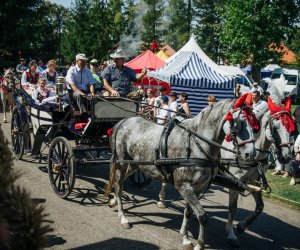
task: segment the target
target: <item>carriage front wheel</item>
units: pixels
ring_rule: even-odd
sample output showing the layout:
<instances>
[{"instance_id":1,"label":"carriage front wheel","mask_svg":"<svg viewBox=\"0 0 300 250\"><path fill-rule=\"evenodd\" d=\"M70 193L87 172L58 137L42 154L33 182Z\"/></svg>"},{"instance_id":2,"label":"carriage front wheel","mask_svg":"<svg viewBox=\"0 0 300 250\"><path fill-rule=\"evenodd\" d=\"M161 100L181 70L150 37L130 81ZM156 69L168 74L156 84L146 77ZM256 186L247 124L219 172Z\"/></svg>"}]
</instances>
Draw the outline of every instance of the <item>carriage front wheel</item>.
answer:
<instances>
[{"instance_id":1,"label":"carriage front wheel","mask_svg":"<svg viewBox=\"0 0 300 250\"><path fill-rule=\"evenodd\" d=\"M25 138L23 125L22 124L21 116L20 115L17 108L16 107L13 111L12 115L11 126L11 139L12 149L17 159L21 159L24 153Z\"/></svg>"},{"instance_id":2,"label":"carriage front wheel","mask_svg":"<svg viewBox=\"0 0 300 250\"><path fill-rule=\"evenodd\" d=\"M71 145L67 139L63 137L56 137L51 143L49 148L48 161L48 172L51 185L54 191L58 196L62 198L66 198L70 194L73 189L75 183L76 171L76 166L74 158L73 151Z\"/></svg>"}]
</instances>

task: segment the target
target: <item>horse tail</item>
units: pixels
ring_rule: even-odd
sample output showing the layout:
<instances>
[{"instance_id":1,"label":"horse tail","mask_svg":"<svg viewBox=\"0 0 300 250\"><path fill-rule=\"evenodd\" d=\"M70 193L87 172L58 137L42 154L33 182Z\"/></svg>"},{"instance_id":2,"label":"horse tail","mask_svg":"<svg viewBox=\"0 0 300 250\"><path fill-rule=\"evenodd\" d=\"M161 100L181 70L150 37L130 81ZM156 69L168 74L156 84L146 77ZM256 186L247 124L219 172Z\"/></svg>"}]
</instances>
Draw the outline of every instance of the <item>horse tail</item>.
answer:
<instances>
[{"instance_id":1,"label":"horse tail","mask_svg":"<svg viewBox=\"0 0 300 250\"><path fill-rule=\"evenodd\" d=\"M104 195L104 199L108 198L108 197L111 192L114 185L116 181L116 171L117 169L116 164L115 162L111 162L110 165L110 175L109 180L105 187Z\"/></svg>"}]
</instances>

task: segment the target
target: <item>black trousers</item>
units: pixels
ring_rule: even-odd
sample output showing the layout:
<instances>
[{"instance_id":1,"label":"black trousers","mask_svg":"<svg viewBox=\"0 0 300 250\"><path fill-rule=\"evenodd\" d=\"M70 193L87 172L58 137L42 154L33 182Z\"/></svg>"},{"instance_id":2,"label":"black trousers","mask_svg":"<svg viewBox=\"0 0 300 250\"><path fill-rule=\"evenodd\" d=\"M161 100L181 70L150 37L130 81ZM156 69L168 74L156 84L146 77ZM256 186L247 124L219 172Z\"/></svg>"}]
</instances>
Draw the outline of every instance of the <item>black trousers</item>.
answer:
<instances>
[{"instance_id":1,"label":"black trousers","mask_svg":"<svg viewBox=\"0 0 300 250\"><path fill-rule=\"evenodd\" d=\"M80 94L76 92L73 92L73 97L77 104L81 114L85 113L87 112L86 107L86 99ZM82 92L84 92L83 90Z\"/></svg>"}]
</instances>

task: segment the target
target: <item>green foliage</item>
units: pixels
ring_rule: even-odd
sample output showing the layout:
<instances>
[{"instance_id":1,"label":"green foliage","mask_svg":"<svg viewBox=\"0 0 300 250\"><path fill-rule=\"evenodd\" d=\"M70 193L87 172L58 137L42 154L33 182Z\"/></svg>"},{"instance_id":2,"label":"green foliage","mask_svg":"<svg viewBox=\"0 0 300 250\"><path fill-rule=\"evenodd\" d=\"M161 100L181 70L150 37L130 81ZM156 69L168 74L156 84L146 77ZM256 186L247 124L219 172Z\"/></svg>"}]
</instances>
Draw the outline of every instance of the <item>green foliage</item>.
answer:
<instances>
[{"instance_id":1,"label":"green foliage","mask_svg":"<svg viewBox=\"0 0 300 250\"><path fill-rule=\"evenodd\" d=\"M221 41L226 47L226 55L232 63L245 63L250 57L253 61L253 66L256 68L260 68L271 61L278 64L281 53L269 49L271 44L273 49L280 49L281 42L285 42L291 35L296 22L299 17L299 3L293 0L288 0L284 1L278 0L273 1L257 0L251 0L247 1L239 0L230 0L224 7L224 11L219 11L222 15L223 21L221 27Z\"/></svg>"},{"instance_id":2,"label":"green foliage","mask_svg":"<svg viewBox=\"0 0 300 250\"><path fill-rule=\"evenodd\" d=\"M154 40L160 42L160 38L161 38L164 32L164 30L162 26L162 20L164 5L164 1L160 0L143 0L147 6L142 18L143 24L145 30L142 33L142 40L147 43L151 43Z\"/></svg>"},{"instance_id":3,"label":"green foliage","mask_svg":"<svg viewBox=\"0 0 300 250\"><path fill-rule=\"evenodd\" d=\"M194 12L190 5L192 1L176 0L170 0L168 6L166 10L166 17L168 20L165 39L165 42L171 45L174 49L178 50L188 41L190 37L191 25L194 14L192 13Z\"/></svg>"},{"instance_id":4,"label":"green foliage","mask_svg":"<svg viewBox=\"0 0 300 250\"><path fill-rule=\"evenodd\" d=\"M194 0L195 12L195 16L196 24L193 30L194 33L200 46L210 58L217 62L219 58L223 57L222 51L223 49L222 45L220 41L220 27L222 20L220 13L224 5L229 1L223 0L214 1L204 0Z\"/></svg>"},{"instance_id":5,"label":"green foliage","mask_svg":"<svg viewBox=\"0 0 300 250\"><path fill-rule=\"evenodd\" d=\"M299 197L300 190L299 179L300 178L296 179L297 184L294 186L290 186L289 183L291 179L290 177L288 178L282 178L282 176L281 175L277 176L273 176L270 174L274 171L269 169L266 175L268 182L272 190L271 197L282 200L283 202L288 203L295 206L299 209L300 209L300 195Z\"/></svg>"},{"instance_id":6,"label":"green foliage","mask_svg":"<svg viewBox=\"0 0 300 250\"><path fill-rule=\"evenodd\" d=\"M12 171L12 154L9 148L8 143L4 136L2 129L0 128L0 207L0 232L2 235L4 230L9 230L9 238L3 240L7 241L8 249L41 249L47 245L47 239L46 234L52 231L50 225L51 221L48 220L43 207L36 204L33 204L29 193L15 183L16 179L20 176Z\"/></svg>"},{"instance_id":7,"label":"green foliage","mask_svg":"<svg viewBox=\"0 0 300 250\"><path fill-rule=\"evenodd\" d=\"M293 38L290 45L290 49L293 50L296 54L298 63L298 67L300 67L300 27L298 27L297 30L296 30Z\"/></svg>"},{"instance_id":8,"label":"green foliage","mask_svg":"<svg viewBox=\"0 0 300 250\"><path fill-rule=\"evenodd\" d=\"M23 1L12 0L8 1L1 1L0 6L0 31L1 29L0 48L2 49L2 53L0 53L0 68L2 67L14 65L18 60L19 55L28 59L34 58L47 60L53 57L58 50L59 46L58 42L59 34L57 27L58 23L57 17L62 13L66 11L64 7L53 4L48 1L36 0L25 0Z\"/></svg>"}]
</instances>

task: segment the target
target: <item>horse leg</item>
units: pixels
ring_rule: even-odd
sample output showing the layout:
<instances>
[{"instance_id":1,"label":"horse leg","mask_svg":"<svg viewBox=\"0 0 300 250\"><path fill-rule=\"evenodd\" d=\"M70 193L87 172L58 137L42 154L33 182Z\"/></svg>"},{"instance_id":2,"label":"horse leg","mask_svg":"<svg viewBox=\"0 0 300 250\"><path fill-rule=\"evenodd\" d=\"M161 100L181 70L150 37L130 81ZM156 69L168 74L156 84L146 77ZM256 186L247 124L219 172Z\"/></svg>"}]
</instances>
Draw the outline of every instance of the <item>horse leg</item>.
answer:
<instances>
[{"instance_id":1,"label":"horse leg","mask_svg":"<svg viewBox=\"0 0 300 250\"><path fill-rule=\"evenodd\" d=\"M7 93L3 93L3 91L1 94L1 98L3 106L3 111L4 115L3 122L6 123L7 122L6 111L6 97Z\"/></svg>"},{"instance_id":2,"label":"horse leg","mask_svg":"<svg viewBox=\"0 0 300 250\"><path fill-rule=\"evenodd\" d=\"M117 195L116 197L116 192L114 192L113 196L114 197L109 200L108 205L110 208L114 207L118 204ZM128 166L125 172L126 172L126 177L130 176L129 175L133 174L133 172L137 170L137 166L136 169L134 169L130 166L132 165L128 165ZM117 169L119 165L115 163L110 163L112 164L111 166L111 171L114 172L113 168ZM113 177L115 176L110 176L110 179L113 179L117 176ZM123 181L125 179L124 177Z\"/></svg>"},{"instance_id":3,"label":"horse leg","mask_svg":"<svg viewBox=\"0 0 300 250\"><path fill-rule=\"evenodd\" d=\"M10 93L9 98L10 113L11 117L12 117L13 109L14 108L13 95L14 94Z\"/></svg>"},{"instance_id":4,"label":"horse leg","mask_svg":"<svg viewBox=\"0 0 300 250\"><path fill-rule=\"evenodd\" d=\"M237 226L237 232L241 234L242 233L245 231L248 226L252 224L255 219L261 214L264 208L264 203L262 197L262 193L260 192L253 192L252 194L255 200L256 204L256 206L255 211L254 211L249 215L247 216L245 220L239 222Z\"/></svg>"},{"instance_id":5,"label":"horse leg","mask_svg":"<svg viewBox=\"0 0 300 250\"><path fill-rule=\"evenodd\" d=\"M116 175L115 194L117 199L118 211L118 216L121 220L121 225L124 229L128 229L132 227L131 226L125 215L122 202L123 183L125 176L127 168L123 168L124 166L121 168L123 169L117 169ZM123 170L125 169L125 171Z\"/></svg>"},{"instance_id":6,"label":"horse leg","mask_svg":"<svg viewBox=\"0 0 300 250\"><path fill-rule=\"evenodd\" d=\"M184 212L184 215L182 225L180 231L181 236L182 234L183 240L183 245L188 246L192 245L192 242L189 240L188 235L188 227L189 221L191 217L192 213L192 211L191 207L187 204L186 204Z\"/></svg>"},{"instance_id":7,"label":"horse leg","mask_svg":"<svg viewBox=\"0 0 300 250\"><path fill-rule=\"evenodd\" d=\"M157 204L159 208L166 208L165 203L165 196L167 184L166 182L162 182L161 189L159 195L159 200Z\"/></svg>"},{"instance_id":8,"label":"horse leg","mask_svg":"<svg viewBox=\"0 0 300 250\"><path fill-rule=\"evenodd\" d=\"M194 248L194 250L201 250L205 248L205 229L207 222L207 215L204 210L198 199L198 197L195 192L193 188L190 185L189 187L185 187L182 189L178 190L187 203L187 205L191 208L199 222L199 230L198 243ZM186 233L183 239L184 240L186 239L187 233ZM184 220L184 224L188 222ZM184 230L183 228L183 234L185 229Z\"/></svg>"},{"instance_id":9,"label":"horse leg","mask_svg":"<svg viewBox=\"0 0 300 250\"><path fill-rule=\"evenodd\" d=\"M226 225L227 241L230 246L234 247L238 247L240 244L238 239L236 235L235 234L233 224L234 216L237 210L237 205L239 193L236 191L229 189L229 211L228 220Z\"/></svg>"}]
</instances>

